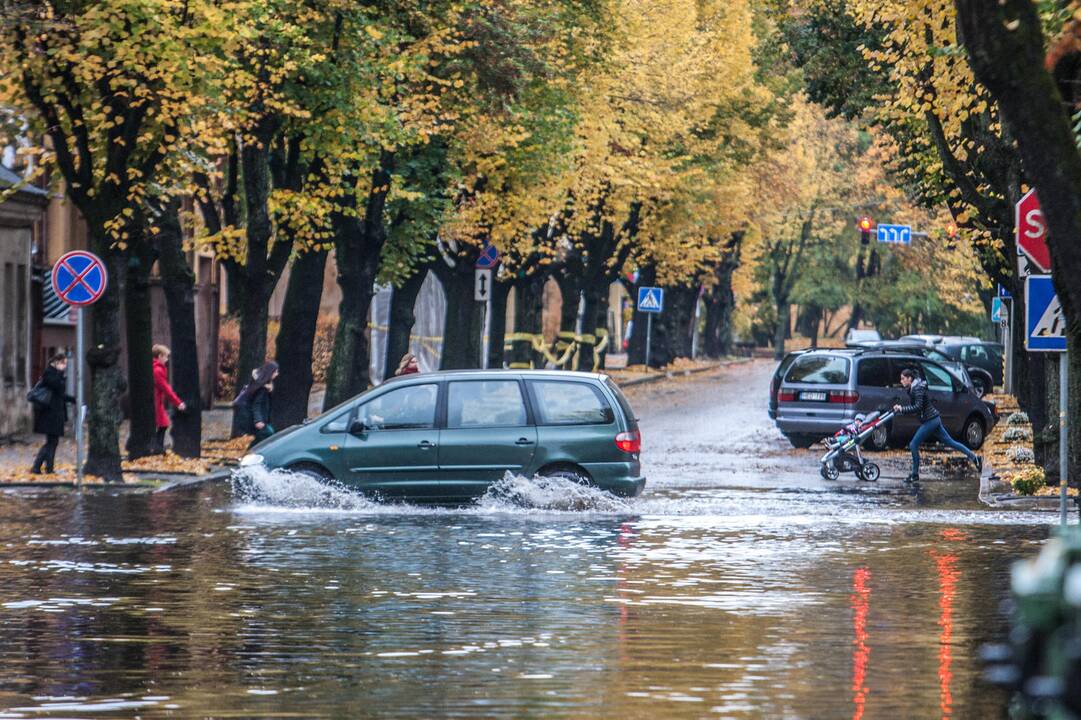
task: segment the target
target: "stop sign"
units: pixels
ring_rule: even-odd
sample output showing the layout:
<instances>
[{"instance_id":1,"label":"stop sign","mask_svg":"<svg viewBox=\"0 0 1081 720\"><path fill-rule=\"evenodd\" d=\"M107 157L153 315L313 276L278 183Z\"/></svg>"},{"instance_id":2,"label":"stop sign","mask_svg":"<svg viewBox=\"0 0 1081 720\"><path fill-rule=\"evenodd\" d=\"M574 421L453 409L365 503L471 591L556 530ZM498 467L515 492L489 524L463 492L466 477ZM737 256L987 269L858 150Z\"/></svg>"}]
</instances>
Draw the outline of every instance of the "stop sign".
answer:
<instances>
[{"instance_id":1,"label":"stop sign","mask_svg":"<svg viewBox=\"0 0 1081 720\"><path fill-rule=\"evenodd\" d=\"M1035 189L1032 189L1019 200L1016 206L1016 240L1019 252L1023 252L1042 273L1051 273L1051 261L1050 254L1047 244L1047 225Z\"/></svg>"}]
</instances>

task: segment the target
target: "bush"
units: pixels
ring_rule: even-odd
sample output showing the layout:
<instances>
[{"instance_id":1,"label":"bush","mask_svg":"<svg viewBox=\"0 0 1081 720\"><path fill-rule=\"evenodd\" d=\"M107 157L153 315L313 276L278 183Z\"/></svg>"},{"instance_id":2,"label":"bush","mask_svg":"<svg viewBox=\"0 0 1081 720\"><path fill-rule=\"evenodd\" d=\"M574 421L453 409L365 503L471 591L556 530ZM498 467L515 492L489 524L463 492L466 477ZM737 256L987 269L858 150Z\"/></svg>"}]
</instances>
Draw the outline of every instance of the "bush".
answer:
<instances>
[{"instance_id":1,"label":"bush","mask_svg":"<svg viewBox=\"0 0 1081 720\"><path fill-rule=\"evenodd\" d=\"M1012 461L1019 464L1033 463L1035 460L1033 451L1027 447L1015 446L1007 450L1007 458Z\"/></svg>"},{"instance_id":2,"label":"bush","mask_svg":"<svg viewBox=\"0 0 1081 720\"><path fill-rule=\"evenodd\" d=\"M1003 434L1003 439L1007 441L1030 441L1032 438L1032 434L1029 429L1021 427L1011 427Z\"/></svg>"},{"instance_id":3,"label":"bush","mask_svg":"<svg viewBox=\"0 0 1081 720\"><path fill-rule=\"evenodd\" d=\"M1038 467L1032 467L1010 475L1010 482L1012 487L1015 492L1021 495L1028 496L1034 495L1038 490L1046 484L1046 477L1043 469Z\"/></svg>"},{"instance_id":4,"label":"bush","mask_svg":"<svg viewBox=\"0 0 1081 720\"><path fill-rule=\"evenodd\" d=\"M1010 414L1007 419L1007 424L1011 426L1027 425L1031 423L1028 416L1025 412L1019 411Z\"/></svg>"}]
</instances>

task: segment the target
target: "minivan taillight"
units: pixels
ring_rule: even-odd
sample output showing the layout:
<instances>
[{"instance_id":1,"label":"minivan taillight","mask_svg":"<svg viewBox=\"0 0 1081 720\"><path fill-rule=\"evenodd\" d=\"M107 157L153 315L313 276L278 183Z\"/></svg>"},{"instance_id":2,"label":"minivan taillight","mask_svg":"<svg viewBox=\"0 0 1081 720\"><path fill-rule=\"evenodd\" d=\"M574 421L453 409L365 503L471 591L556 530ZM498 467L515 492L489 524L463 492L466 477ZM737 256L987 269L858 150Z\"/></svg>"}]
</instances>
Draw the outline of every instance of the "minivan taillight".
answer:
<instances>
[{"instance_id":1,"label":"minivan taillight","mask_svg":"<svg viewBox=\"0 0 1081 720\"><path fill-rule=\"evenodd\" d=\"M782 390L779 394L779 401L784 402L795 402L797 398L797 392L790 390Z\"/></svg>"},{"instance_id":2,"label":"minivan taillight","mask_svg":"<svg viewBox=\"0 0 1081 720\"><path fill-rule=\"evenodd\" d=\"M639 453L641 448L641 436L639 431L621 432L615 438L615 443L620 450L627 453Z\"/></svg>"},{"instance_id":3,"label":"minivan taillight","mask_svg":"<svg viewBox=\"0 0 1081 720\"><path fill-rule=\"evenodd\" d=\"M831 391L829 395L829 403L835 403L852 404L857 402L859 399L859 393L852 391Z\"/></svg>"}]
</instances>

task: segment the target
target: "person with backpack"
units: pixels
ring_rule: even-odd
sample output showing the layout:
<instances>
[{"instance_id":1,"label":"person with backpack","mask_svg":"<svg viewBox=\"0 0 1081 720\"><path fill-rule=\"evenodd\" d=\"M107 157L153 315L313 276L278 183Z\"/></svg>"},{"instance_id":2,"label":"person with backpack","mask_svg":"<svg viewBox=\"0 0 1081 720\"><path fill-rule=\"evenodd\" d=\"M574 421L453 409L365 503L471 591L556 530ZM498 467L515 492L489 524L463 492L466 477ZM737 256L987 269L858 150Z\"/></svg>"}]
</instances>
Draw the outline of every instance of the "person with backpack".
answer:
<instances>
[{"instance_id":1,"label":"person with backpack","mask_svg":"<svg viewBox=\"0 0 1081 720\"><path fill-rule=\"evenodd\" d=\"M30 472L36 474L46 473L51 475L54 471L55 455L59 439L64 435L64 430L67 419L67 404L76 402L75 398L67 394L65 374L68 360L65 353L57 353L52 356L41 378L27 396L33 407L33 431L46 437L45 444L39 449Z\"/></svg>"},{"instance_id":2,"label":"person with backpack","mask_svg":"<svg viewBox=\"0 0 1081 720\"><path fill-rule=\"evenodd\" d=\"M952 438L942 423L941 417L929 394L927 382L918 376L915 370L906 367L901 373L900 382L909 393L911 404L907 405L894 404L893 409L896 414L915 415L921 424L912 439L909 446L912 457L912 470L909 476L905 479L905 483L918 483L920 463L919 447L924 442L933 438L945 445L964 453L975 466L978 472L982 472L982 459L966 446Z\"/></svg>"},{"instance_id":3,"label":"person with backpack","mask_svg":"<svg viewBox=\"0 0 1081 720\"><path fill-rule=\"evenodd\" d=\"M272 436L275 432L271 422L273 382L279 373L278 363L271 361L252 372L252 380L241 391L233 402L234 412L240 414L238 425L245 434L254 435L252 445Z\"/></svg>"},{"instance_id":4,"label":"person with backpack","mask_svg":"<svg viewBox=\"0 0 1081 720\"><path fill-rule=\"evenodd\" d=\"M164 442L166 433L170 426L170 419L166 406L166 401L182 413L186 410L186 404L181 400L168 382L168 370L166 366L171 352L167 346L157 344L152 347L153 361L154 395L155 421L156 425L155 450L156 454L165 454Z\"/></svg>"}]
</instances>

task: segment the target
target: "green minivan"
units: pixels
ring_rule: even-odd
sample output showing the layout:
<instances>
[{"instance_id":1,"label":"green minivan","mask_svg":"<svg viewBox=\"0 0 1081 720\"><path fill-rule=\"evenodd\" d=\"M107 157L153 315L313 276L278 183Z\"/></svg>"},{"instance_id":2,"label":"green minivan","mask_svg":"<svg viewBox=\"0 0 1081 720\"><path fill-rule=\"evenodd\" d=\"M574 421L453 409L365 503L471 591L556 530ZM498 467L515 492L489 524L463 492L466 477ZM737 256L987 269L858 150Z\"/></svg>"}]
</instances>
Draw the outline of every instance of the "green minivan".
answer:
<instances>
[{"instance_id":1,"label":"green minivan","mask_svg":"<svg viewBox=\"0 0 1081 720\"><path fill-rule=\"evenodd\" d=\"M283 468L339 483L376 497L437 502L455 502L478 497L507 473L561 477L626 496L639 495L645 483L640 464L640 436L637 421L622 391L605 375L565 371L465 370L406 375L392 379L308 421L285 430L253 447L240 465Z\"/></svg>"}]
</instances>

